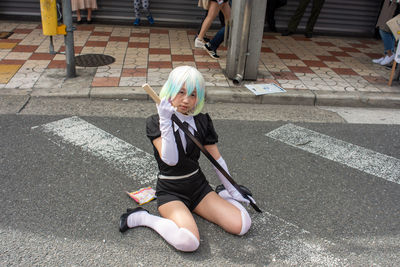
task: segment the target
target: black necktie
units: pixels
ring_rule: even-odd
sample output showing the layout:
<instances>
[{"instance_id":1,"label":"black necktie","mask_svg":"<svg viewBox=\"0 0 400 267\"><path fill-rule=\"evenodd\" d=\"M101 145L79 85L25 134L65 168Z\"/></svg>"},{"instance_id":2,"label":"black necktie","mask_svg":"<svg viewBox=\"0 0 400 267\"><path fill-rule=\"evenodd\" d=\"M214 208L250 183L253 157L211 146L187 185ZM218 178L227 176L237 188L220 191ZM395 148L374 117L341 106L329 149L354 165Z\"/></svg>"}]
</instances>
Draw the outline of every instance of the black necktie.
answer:
<instances>
[{"instance_id":1,"label":"black necktie","mask_svg":"<svg viewBox=\"0 0 400 267\"><path fill-rule=\"evenodd\" d=\"M187 136L185 134L186 144L186 154L187 154L193 149L194 145L193 141ZM189 125L186 121L184 122L183 123L184 127L190 131L189 129Z\"/></svg>"}]
</instances>

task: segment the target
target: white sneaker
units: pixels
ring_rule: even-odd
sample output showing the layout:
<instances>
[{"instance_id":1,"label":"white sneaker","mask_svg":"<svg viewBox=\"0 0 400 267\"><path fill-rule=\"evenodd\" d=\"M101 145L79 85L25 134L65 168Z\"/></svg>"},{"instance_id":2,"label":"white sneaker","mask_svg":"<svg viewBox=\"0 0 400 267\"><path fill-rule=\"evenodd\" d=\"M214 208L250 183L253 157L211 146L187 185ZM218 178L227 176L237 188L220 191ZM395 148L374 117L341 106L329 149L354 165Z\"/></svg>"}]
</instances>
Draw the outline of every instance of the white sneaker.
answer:
<instances>
[{"instance_id":1,"label":"white sneaker","mask_svg":"<svg viewBox=\"0 0 400 267\"><path fill-rule=\"evenodd\" d=\"M372 62L378 64L379 64L383 61L385 57L382 57L378 59L373 59Z\"/></svg>"},{"instance_id":2,"label":"white sneaker","mask_svg":"<svg viewBox=\"0 0 400 267\"><path fill-rule=\"evenodd\" d=\"M380 62L380 65L384 65L382 66L390 64L394 59L395 58L395 54L391 54L393 55L391 56L386 55L384 59Z\"/></svg>"},{"instance_id":3,"label":"white sneaker","mask_svg":"<svg viewBox=\"0 0 400 267\"><path fill-rule=\"evenodd\" d=\"M198 48L203 48L205 44L205 41L201 39L197 38L195 40L195 47Z\"/></svg>"}]
</instances>

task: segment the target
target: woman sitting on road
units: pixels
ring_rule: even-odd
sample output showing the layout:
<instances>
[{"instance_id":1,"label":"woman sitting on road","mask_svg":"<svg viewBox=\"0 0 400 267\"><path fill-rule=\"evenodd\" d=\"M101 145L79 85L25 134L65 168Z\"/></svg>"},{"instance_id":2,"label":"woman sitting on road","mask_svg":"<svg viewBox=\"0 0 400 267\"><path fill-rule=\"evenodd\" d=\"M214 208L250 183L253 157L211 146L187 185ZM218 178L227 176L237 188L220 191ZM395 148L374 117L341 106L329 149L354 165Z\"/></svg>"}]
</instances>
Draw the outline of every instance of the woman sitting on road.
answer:
<instances>
[{"instance_id":1,"label":"woman sitting on road","mask_svg":"<svg viewBox=\"0 0 400 267\"><path fill-rule=\"evenodd\" d=\"M229 233L243 235L248 231L251 225L251 219L247 211L239 202L250 203L229 182L216 168L216 172L224 187L218 194L212 190L199 165L200 150L184 133L170 118L176 115L190 130L224 169L228 172L228 168L217 147L218 137L214 129L212 121L208 114L200 113L204 105L205 83L201 73L195 68L188 66L182 66L174 69L170 74L160 93L161 101L157 108L158 114L152 116L147 119L147 135L153 145L154 155L157 161L159 169L159 175L156 188L158 211L162 217L152 215L143 208L129 209L120 218L120 231L124 232L133 227L146 226L155 230L170 244L178 250L188 252L195 251L199 246L200 235L195 221L192 212L220 226Z\"/></svg>"}]
</instances>

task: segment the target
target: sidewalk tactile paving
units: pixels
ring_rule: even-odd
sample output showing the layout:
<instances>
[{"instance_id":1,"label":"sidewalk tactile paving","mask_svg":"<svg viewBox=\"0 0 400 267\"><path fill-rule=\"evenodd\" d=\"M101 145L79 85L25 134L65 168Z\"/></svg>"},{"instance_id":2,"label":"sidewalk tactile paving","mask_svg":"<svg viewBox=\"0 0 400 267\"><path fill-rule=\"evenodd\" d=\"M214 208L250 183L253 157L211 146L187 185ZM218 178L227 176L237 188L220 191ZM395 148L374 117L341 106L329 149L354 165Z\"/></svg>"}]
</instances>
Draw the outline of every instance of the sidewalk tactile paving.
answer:
<instances>
[{"instance_id":1,"label":"sidewalk tactile paving","mask_svg":"<svg viewBox=\"0 0 400 267\"><path fill-rule=\"evenodd\" d=\"M19 69L21 66L21 65L1 64L0 65L0 84L7 84L8 82L14 75Z\"/></svg>"},{"instance_id":2,"label":"sidewalk tactile paving","mask_svg":"<svg viewBox=\"0 0 400 267\"><path fill-rule=\"evenodd\" d=\"M85 69L86 75L90 75L89 86L97 87L140 86L146 82L154 86L162 86L172 69L178 66L187 65L196 66L204 76L208 86L237 87L224 74L227 51L224 46L217 50L221 60L212 59L204 49L194 48L194 38L197 33L196 29L143 27L112 25L78 25L74 35L75 55L92 54L103 54L113 56L116 61L111 65L84 69L77 66L77 71ZM299 89L339 91L386 92L398 92L397 88L387 86L390 69L371 62L372 59L381 57L383 46L381 41L368 38L360 38L321 36L310 38L298 35L284 37L279 34L266 32L263 36L257 80L248 83L259 83L276 82L286 89ZM46 85L47 75L59 75L66 69L65 54L49 55L49 37L43 35L40 22L17 22L1 21L0 26L4 31L14 32L9 38L0 40L0 88L25 88ZM64 36L54 36L53 41L55 51L65 52ZM216 31L209 31L206 36L213 36ZM56 83L58 79L52 79L51 84Z\"/></svg>"},{"instance_id":3,"label":"sidewalk tactile paving","mask_svg":"<svg viewBox=\"0 0 400 267\"><path fill-rule=\"evenodd\" d=\"M18 43L10 42L3 42L1 43L0 44L0 49L6 49L8 50L14 48L17 44Z\"/></svg>"}]
</instances>

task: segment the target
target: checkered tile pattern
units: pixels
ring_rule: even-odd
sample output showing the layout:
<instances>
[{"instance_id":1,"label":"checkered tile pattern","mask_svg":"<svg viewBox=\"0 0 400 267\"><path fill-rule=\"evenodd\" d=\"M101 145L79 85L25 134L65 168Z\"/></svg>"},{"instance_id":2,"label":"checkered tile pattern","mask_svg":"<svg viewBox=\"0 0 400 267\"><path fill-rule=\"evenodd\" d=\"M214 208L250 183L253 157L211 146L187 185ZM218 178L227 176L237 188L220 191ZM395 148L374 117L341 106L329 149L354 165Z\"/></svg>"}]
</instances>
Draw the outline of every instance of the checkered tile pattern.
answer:
<instances>
[{"instance_id":1,"label":"checkered tile pattern","mask_svg":"<svg viewBox=\"0 0 400 267\"><path fill-rule=\"evenodd\" d=\"M210 58L206 51L194 47L195 30L145 27L93 25L79 25L74 33L75 53L80 54L98 53L112 56L117 60L112 64L91 69L92 76L88 86L97 87L140 86L147 81L153 86L162 86L172 68L182 65L196 66L203 74L208 86L236 87L223 73L226 62L226 48L222 47L217 51L222 58L218 60ZM300 89L342 91L358 91L389 92L398 91L398 88L386 86L391 69L372 63L370 59L380 57L383 47L381 41L370 39L331 37L317 37L310 39L298 36L283 37L277 34L264 33L262 45L257 83L277 82L286 89ZM49 54L49 38L42 34L41 25L37 23L20 23L0 21L0 29L15 32L7 39L0 39L0 88L32 88L43 86L44 82L54 70L66 68L65 55L60 54L54 55ZM65 50L63 36L55 36L54 41L55 50L61 52ZM81 68L77 67L78 74Z\"/></svg>"}]
</instances>

